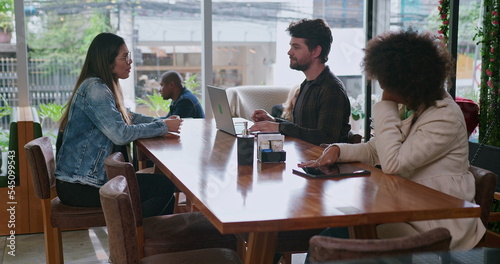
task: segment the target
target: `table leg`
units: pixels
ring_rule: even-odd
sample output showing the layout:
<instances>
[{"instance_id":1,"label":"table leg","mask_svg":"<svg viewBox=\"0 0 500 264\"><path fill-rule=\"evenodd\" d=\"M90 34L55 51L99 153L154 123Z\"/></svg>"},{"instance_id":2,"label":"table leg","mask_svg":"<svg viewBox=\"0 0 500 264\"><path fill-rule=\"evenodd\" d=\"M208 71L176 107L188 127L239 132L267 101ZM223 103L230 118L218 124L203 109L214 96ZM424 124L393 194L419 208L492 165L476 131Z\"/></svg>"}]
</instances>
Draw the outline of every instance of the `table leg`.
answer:
<instances>
[{"instance_id":1,"label":"table leg","mask_svg":"<svg viewBox=\"0 0 500 264\"><path fill-rule=\"evenodd\" d=\"M248 248L245 257L244 264L253 264L257 263L262 264L272 264L276 247L277 232L258 232L256 233L250 233L248 240Z\"/></svg>"},{"instance_id":2,"label":"table leg","mask_svg":"<svg viewBox=\"0 0 500 264\"><path fill-rule=\"evenodd\" d=\"M376 231L376 226L374 225L362 225L358 226L350 226L349 229L349 238L366 239L375 239L377 238Z\"/></svg>"}]
</instances>

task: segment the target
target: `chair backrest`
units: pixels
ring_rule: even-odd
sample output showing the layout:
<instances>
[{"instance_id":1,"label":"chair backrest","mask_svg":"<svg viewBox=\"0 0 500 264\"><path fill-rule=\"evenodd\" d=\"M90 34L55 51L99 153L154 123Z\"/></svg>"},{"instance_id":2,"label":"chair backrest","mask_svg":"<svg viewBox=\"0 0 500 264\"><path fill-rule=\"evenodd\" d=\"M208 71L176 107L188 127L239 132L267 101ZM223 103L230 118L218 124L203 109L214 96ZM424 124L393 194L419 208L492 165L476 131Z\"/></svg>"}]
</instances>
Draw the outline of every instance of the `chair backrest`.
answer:
<instances>
[{"instance_id":1,"label":"chair backrest","mask_svg":"<svg viewBox=\"0 0 500 264\"><path fill-rule=\"evenodd\" d=\"M472 100L465 98L456 96L455 99L456 102L462 111L463 113L466 124L467 131L469 136L470 136L475 129L479 123L479 105L475 102Z\"/></svg>"},{"instance_id":2,"label":"chair backrest","mask_svg":"<svg viewBox=\"0 0 500 264\"><path fill-rule=\"evenodd\" d=\"M41 199L47 199L51 198L51 188L55 187L56 181L54 173L55 169L55 160L52 143L48 137L40 137L29 142L24 146L32 178L34 188L35 196Z\"/></svg>"},{"instance_id":3,"label":"chair backrest","mask_svg":"<svg viewBox=\"0 0 500 264\"><path fill-rule=\"evenodd\" d=\"M111 263L139 263L139 256L137 235L138 236L134 217L129 217L134 214L129 194L126 177L121 176L116 176L103 185L99 190L101 203L105 218L108 231L108 238Z\"/></svg>"},{"instance_id":4,"label":"chair backrest","mask_svg":"<svg viewBox=\"0 0 500 264\"><path fill-rule=\"evenodd\" d=\"M227 96L230 107L231 115L234 117L240 117L251 120L251 116L256 109L263 109L271 113L272 107L277 104L280 104L286 101L292 87L282 86L252 85L250 86L242 86L230 87L226 89Z\"/></svg>"},{"instance_id":5,"label":"chair backrest","mask_svg":"<svg viewBox=\"0 0 500 264\"><path fill-rule=\"evenodd\" d=\"M398 238L384 239L346 239L321 236L313 236L310 240L310 259L311 263L327 261L353 259L366 258L393 255L403 255L422 252L441 251L448 251L451 240L450 232L445 228L439 227L420 234Z\"/></svg>"},{"instance_id":6,"label":"chair backrest","mask_svg":"<svg viewBox=\"0 0 500 264\"><path fill-rule=\"evenodd\" d=\"M474 166L470 166L469 171L474 175L476 186L475 203L481 206L481 219L484 225L487 227L488 219L490 214L493 201L494 197L495 188L497 180L497 175L491 171Z\"/></svg>"},{"instance_id":7,"label":"chair backrest","mask_svg":"<svg viewBox=\"0 0 500 264\"><path fill-rule=\"evenodd\" d=\"M500 161L499 163L500 155L500 147L497 147L489 145L483 145L478 153L478 150L481 144L473 142L469 142L469 160L471 163L471 165L488 170L496 174L497 176L500 175ZM500 193L500 181L497 181L496 191Z\"/></svg>"},{"instance_id":8,"label":"chair backrest","mask_svg":"<svg viewBox=\"0 0 500 264\"><path fill-rule=\"evenodd\" d=\"M362 136L360 134L356 134L351 131L349 131L348 142L349 143L353 144L357 144L362 142Z\"/></svg>"},{"instance_id":9,"label":"chair backrest","mask_svg":"<svg viewBox=\"0 0 500 264\"><path fill-rule=\"evenodd\" d=\"M120 174L126 178L130 196L131 198L135 219L137 226L142 226L142 219L143 219L141 202L140 197L140 193L134 166L130 162L126 162L122 153L120 152L115 152L108 156L105 160L105 166L106 174L109 181Z\"/></svg>"}]
</instances>

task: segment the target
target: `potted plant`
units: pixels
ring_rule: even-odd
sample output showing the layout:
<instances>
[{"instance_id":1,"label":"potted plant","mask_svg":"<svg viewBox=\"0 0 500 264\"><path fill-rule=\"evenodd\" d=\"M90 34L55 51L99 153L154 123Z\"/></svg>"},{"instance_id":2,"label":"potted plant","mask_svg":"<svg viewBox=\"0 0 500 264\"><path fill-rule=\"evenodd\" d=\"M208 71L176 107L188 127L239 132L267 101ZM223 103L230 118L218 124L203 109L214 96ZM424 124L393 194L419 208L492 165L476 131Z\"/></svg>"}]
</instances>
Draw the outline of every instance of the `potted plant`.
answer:
<instances>
[{"instance_id":1,"label":"potted plant","mask_svg":"<svg viewBox=\"0 0 500 264\"><path fill-rule=\"evenodd\" d=\"M364 119L365 115L364 110L363 112L364 98L362 94L358 95L356 99L350 96L348 97L350 102L351 108L351 114L350 118L351 130L355 133L359 133L361 132L361 128L362 120Z\"/></svg>"},{"instance_id":2,"label":"potted plant","mask_svg":"<svg viewBox=\"0 0 500 264\"><path fill-rule=\"evenodd\" d=\"M153 115L156 117L164 116L169 111L169 107L171 100L165 100L160 93L155 90L153 90L153 94L151 95L146 95L147 99L140 98L138 97L135 99L136 103L140 105L141 104L146 105L150 110L152 112L147 115L155 114Z\"/></svg>"},{"instance_id":3,"label":"potted plant","mask_svg":"<svg viewBox=\"0 0 500 264\"><path fill-rule=\"evenodd\" d=\"M11 39L11 35L14 28L14 25L12 15L8 14L11 12L0 12L0 43L10 43Z\"/></svg>"},{"instance_id":4,"label":"potted plant","mask_svg":"<svg viewBox=\"0 0 500 264\"><path fill-rule=\"evenodd\" d=\"M6 158L9 145L9 136L10 132L9 130L5 130L0 128L0 175L5 175L6 171L7 164L2 164L7 160ZM2 102L3 102L0 107L0 118L10 115L12 113L12 109L9 104L5 99L3 96L0 96Z\"/></svg>"}]
</instances>

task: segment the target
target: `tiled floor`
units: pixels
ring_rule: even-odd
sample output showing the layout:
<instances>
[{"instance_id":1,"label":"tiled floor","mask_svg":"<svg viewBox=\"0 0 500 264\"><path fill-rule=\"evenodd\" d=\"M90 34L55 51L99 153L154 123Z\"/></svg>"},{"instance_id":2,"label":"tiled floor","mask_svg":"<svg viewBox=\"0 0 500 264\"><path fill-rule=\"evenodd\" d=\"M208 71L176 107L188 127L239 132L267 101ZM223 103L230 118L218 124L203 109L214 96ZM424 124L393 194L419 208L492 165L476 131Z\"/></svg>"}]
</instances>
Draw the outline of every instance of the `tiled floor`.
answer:
<instances>
[{"instance_id":1,"label":"tiled floor","mask_svg":"<svg viewBox=\"0 0 500 264\"><path fill-rule=\"evenodd\" d=\"M77 264L84 263L93 264L108 263L108 248L107 229L103 227L86 230L72 231L62 232L63 248L65 263L73 263ZM7 236L0 237L0 244L1 248L0 263L9 264L46 263L45 252L44 238L43 234L31 234L27 235L17 235L15 238L16 245L15 252L15 257L8 254L9 249L6 244L7 242Z\"/></svg>"},{"instance_id":2,"label":"tiled floor","mask_svg":"<svg viewBox=\"0 0 500 264\"><path fill-rule=\"evenodd\" d=\"M65 263L72 264L78 264L82 263L89 264L93 264L108 263L108 256L109 252L107 234L107 230L104 226L99 228L92 228L87 230L71 231L62 232L63 248ZM37 264L45 263L45 251L44 238L43 234L32 234L28 235L15 235L15 256L8 255L10 250L7 246L8 241L6 236L0 237L0 263L5 264L26 264L30 263ZM294 254L292 258L292 264L304 263L305 254Z\"/></svg>"}]
</instances>

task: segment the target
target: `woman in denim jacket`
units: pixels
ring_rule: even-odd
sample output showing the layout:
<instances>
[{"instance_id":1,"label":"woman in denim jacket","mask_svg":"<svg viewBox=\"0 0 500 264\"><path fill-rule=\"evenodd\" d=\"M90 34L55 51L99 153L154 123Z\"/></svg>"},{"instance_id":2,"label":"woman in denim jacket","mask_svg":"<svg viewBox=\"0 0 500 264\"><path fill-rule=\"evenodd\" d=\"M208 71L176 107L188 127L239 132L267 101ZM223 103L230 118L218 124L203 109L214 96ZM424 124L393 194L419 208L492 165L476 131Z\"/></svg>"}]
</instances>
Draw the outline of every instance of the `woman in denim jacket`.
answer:
<instances>
[{"instance_id":1,"label":"woman in denim jacket","mask_svg":"<svg viewBox=\"0 0 500 264\"><path fill-rule=\"evenodd\" d=\"M163 120L149 117L128 111L124 106L122 91L118 80L128 78L130 73L132 60L124 39L111 33L102 33L95 37L90 46L78 80L70 100L66 107L60 126L60 131L64 131L62 135L61 146L57 154L57 158L55 174L57 180L56 185L58 196L63 203L71 206L94 207L100 206L99 188L108 180L105 171L104 161L112 152L114 147L128 144L136 139L162 136L170 132L178 132L182 121L178 116ZM140 190L144 217L169 213L173 212L173 193L176 186L164 175L144 175L137 174L137 178Z\"/></svg>"}]
</instances>

